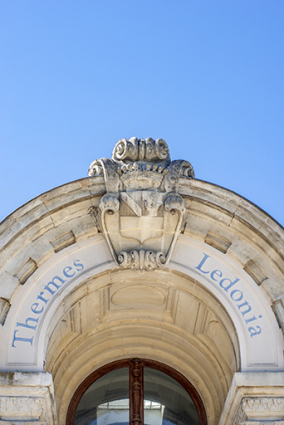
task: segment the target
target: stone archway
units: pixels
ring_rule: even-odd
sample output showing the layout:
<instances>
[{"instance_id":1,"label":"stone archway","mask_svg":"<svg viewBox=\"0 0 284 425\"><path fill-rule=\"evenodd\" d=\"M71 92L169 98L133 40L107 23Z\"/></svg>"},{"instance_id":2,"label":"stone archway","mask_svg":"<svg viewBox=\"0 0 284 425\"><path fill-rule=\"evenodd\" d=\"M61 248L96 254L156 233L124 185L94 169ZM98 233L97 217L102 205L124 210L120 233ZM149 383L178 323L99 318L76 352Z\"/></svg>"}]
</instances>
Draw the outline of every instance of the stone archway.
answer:
<instances>
[{"instance_id":1,"label":"stone archway","mask_svg":"<svg viewBox=\"0 0 284 425\"><path fill-rule=\"evenodd\" d=\"M66 423L72 425L96 420L104 423L129 422L134 425L139 425L143 423L160 423L166 421L187 425L188 424L207 425L206 412L200 396L190 382L182 375L172 368L162 363L152 360L135 358L115 361L104 366L89 375L80 385L75 392L69 405Z\"/></svg>"},{"instance_id":2,"label":"stone archway","mask_svg":"<svg viewBox=\"0 0 284 425\"><path fill-rule=\"evenodd\" d=\"M159 271L137 273L129 270L123 271L109 271L88 279L70 293L64 300L65 309L64 314L55 316L48 330L50 337L47 353L47 370L53 374L56 399L60 423L64 423L71 397L80 383L92 372L112 361L137 356L162 362L174 368L189 380L196 388L203 400L208 417L208 424L214 424L220 415L234 372L239 369L239 351L237 335L233 324L227 313L215 297L195 282L185 276L174 273Z\"/></svg>"},{"instance_id":3,"label":"stone archway","mask_svg":"<svg viewBox=\"0 0 284 425\"><path fill-rule=\"evenodd\" d=\"M22 207L1 223L0 304L1 341L0 358L1 375L0 398L2 418L55 424L58 411L60 425L64 424L69 401L80 382L93 371L111 361L132 357L139 357L161 361L178 371L194 384L205 406L209 424L220 425L253 422L259 418L283 420L284 393L283 386L283 305L284 283L283 229L261 210L236 194L212 184L195 179L191 165L184 161L171 161L164 141L130 139L118 143L112 160L95 160L90 169L90 177L62 186L40 196ZM57 412L54 404L53 383L57 402Z\"/></svg>"}]
</instances>

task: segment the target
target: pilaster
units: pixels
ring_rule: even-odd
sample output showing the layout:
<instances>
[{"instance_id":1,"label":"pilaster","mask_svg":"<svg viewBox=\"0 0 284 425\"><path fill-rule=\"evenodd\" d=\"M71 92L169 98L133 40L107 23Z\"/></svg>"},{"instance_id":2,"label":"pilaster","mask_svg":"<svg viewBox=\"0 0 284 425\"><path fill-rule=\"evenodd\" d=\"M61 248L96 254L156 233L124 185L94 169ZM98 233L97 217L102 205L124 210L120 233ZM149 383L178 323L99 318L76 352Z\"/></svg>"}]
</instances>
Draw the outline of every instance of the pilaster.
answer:
<instances>
[{"instance_id":1,"label":"pilaster","mask_svg":"<svg viewBox=\"0 0 284 425\"><path fill-rule=\"evenodd\" d=\"M42 372L0 372L0 425L57 425L56 412L53 388L53 383L51 374Z\"/></svg>"}]
</instances>

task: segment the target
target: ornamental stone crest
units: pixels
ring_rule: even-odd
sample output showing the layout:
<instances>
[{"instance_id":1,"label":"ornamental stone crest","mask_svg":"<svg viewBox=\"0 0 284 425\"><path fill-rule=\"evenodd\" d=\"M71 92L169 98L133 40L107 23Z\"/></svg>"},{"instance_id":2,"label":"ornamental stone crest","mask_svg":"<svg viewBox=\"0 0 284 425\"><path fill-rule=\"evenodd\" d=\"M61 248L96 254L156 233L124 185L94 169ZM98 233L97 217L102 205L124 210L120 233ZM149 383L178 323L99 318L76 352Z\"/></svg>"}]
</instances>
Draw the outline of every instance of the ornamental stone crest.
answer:
<instances>
[{"instance_id":1,"label":"ornamental stone crest","mask_svg":"<svg viewBox=\"0 0 284 425\"><path fill-rule=\"evenodd\" d=\"M92 162L89 169L89 176L103 176L105 181L106 193L100 200L98 208L93 211L99 230L103 233L115 262L119 266L123 268L142 269L150 270L161 267L165 267L169 262L179 234L185 225L186 211L183 199L178 193L179 177L194 178L193 168L189 162L181 160L171 161L168 146L163 139L154 140L150 138L140 139L134 138L119 140L114 148L111 159L103 158Z\"/></svg>"}]
</instances>

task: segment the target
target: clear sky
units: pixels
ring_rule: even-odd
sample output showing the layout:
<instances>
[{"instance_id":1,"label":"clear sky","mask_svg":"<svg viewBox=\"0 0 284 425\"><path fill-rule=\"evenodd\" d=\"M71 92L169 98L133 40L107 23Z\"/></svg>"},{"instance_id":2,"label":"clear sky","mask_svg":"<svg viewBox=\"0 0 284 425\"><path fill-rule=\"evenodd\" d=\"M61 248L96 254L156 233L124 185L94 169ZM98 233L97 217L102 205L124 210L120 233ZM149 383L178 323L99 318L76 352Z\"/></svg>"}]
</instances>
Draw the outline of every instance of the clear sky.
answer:
<instances>
[{"instance_id":1,"label":"clear sky","mask_svg":"<svg viewBox=\"0 0 284 425\"><path fill-rule=\"evenodd\" d=\"M1 197L0 220L24 203L43 192L70 181L87 176L88 165L95 159L110 156L117 139L133 137L165 138L170 148L172 159L187 159L194 165L196 177L231 189L255 203L284 225L284 24L284 0L13 0L0 0L0 7L0 193Z\"/></svg>"}]
</instances>

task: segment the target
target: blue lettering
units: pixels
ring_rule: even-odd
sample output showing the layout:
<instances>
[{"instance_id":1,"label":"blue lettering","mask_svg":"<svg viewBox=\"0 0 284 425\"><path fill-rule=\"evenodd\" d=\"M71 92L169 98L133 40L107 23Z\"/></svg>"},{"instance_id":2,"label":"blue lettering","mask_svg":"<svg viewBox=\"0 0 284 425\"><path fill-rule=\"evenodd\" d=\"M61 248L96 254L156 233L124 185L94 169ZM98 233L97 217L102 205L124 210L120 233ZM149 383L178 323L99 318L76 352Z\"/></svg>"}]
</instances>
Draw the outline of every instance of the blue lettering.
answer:
<instances>
[{"instance_id":1,"label":"blue lettering","mask_svg":"<svg viewBox=\"0 0 284 425\"><path fill-rule=\"evenodd\" d=\"M56 276L43 288L45 289L51 293L52 296L56 291L58 288L59 290L60 285L58 285L53 281L56 279L60 281L62 285L65 281L59 277L57 276ZM50 285L53 285L56 289L54 290L50 288Z\"/></svg>"},{"instance_id":2,"label":"blue lettering","mask_svg":"<svg viewBox=\"0 0 284 425\"><path fill-rule=\"evenodd\" d=\"M72 267L68 266L63 269L63 274L68 278L70 278L75 275L75 270L72 274L68 274L68 271L69 273L72 269Z\"/></svg>"},{"instance_id":3,"label":"blue lettering","mask_svg":"<svg viewBox=\"0 0 284 425\"><path fill-rule=\"evenodd\" d=\"M238 307L241 312L243 316L251 311L252 308L251 307L247 301L245 301L245 302L239 305L238 306ZM247 309L245 311L241 311L241 308L247 306Z\"/></svg>"},{"instance_id":4,"label":"blue lettering","mask_svg":"<svg viewBox=\"0 0 284 425\"><path fill-rule=\"evenodd\" d=\"M207 274L210 272L208 271L204 271L201 269L207 259L211 257L210 256L204 253L203 252L204 256L204 257L198 266L196 267L194 267L202 272L202 273Z\"/></svg>"},{"instance_id":5,"label":"blue lettering","mask_svg":"<svg viewBox=\"0 0 284 425\"><path fill-rule=\"evenodd\" d=\"M227 291L241 279L236 278L235 281L232 282L230 279L226 278L222 279L219 283L219 285L227 292L229 292ZM229 285L225 286L224 283L225 281L229 281L230 282Z\"/></svg>"},{"instance_id":6,"label":"blue lettering","mask_svg":"<svg viewBox=\"0 0 284 425\"><path fill-rule=\"evenodd\" d=\"M56 275L52 280L45 285L44 290L48 291L53 296L56 292L56 291L67 281ZM63 273L66 278L70 278L74 276L77 271L78 272L84 269L84 265L78 260L73 261L73 265L76 270L75 272L72 267L68 266L63 269ZM37 318L28 317L24 323L16 322L16 327L22 327L36 331L37 325L38 325L39 317ZM17 337L16 335L19 330L15 330L13 338L12 347L15 347L15 342L29 342L32 346L33 342L33 337L29 338ZM45 306L36 302L31 305L30 309L33 313L39 315L43 312ZM37 297L37 299L47 304L50 300L50 298L46 298L45 292L41 291Z\"/></svg>"},{"instance_id":7,"label":"blue lettering","mask_svg":"<svg viewBox=\"0 0 284 425\"><path fill-rule=\"evenodd\" d=\"M80 260L75 260L73 264L76 268L78 272L79 271L80 271L84 269L84 268L83 264L78 261Z\"/></svg>"},{"instance_id":8,"label":"blue lettering","mask_svg":"<svg viewBox=\"0 0 284 425\"><path fill-rule=\"evenodd\" d=\"M249 327L248 330L250 333L250 337L252 337L257 335L261 333L261 328L258 326L255 327L259 330L257 330L253 327Z\"/></svg>"},{"instance_id":9,"label":"blue lettering","mask_svg":"<svg viewBox=\"0 0 284 425\"><path fill-rule=\"evenodd\" d=\"M35 330L37 326L39 318L35 319L30 317L26 319L25 323L21 323L17 322L16 325L16 326L20 326ZM36 322L36 325L33 325L33 326L28 323L30 321Z\"/></svg>"},{"instance_id":10,"label":"blue lettering","mask_svg":"<svg viewBox=\"0 0 284 425\"><path fill-rule=\"evenodd\" d=\"M32 346L33 340L33 336L32 338L28 338L16 337L16 332L17 334L18 330L15 330L14 333L13 341L12 343L12 347L16 348L15 344L13 344L17 341L25 342L29 342Z\"/></svg>"},{"instance_id":11,"label":"blue lettering","mask_svg":"<svg viewBox=\"0 0 284 425\"><path fill-rule=\"evenodd\" d=\"M253 317L249 319L245 319L246 324L248 324L248 323L253 321L258 319L254 316Z\"/></svg>"},{"instance_id":12,"label":"blue lettering","mask_svg":"<svg viewBox=\"0 0 284 425\"><path fill-rule=\"evenodd\" d=\"M215 276L220 277L222 277L222 272L219 270L214 270L213 272L212 270L211 276L212 280L216 281L219 280L215 278Z\"/></svg>"},{"instance_id":13,"label":"blue lettering","mask_svg":"<svg viewBox=\"0 0 284 425\"><path fill-rule=\"evenodd\" d=\"M210 278L215 282L219 281L219 284L222 289L227 292L230 297L233 301L238 302L242 301L244 297L244 293L241 290L237 289L230 291L233 286L241 280L238 277L233 280L226 278L221 279L223 275L222 271L217 269L212 271L205 269L205 264L207 260L210 256L204 253L203 254L204 256L199 264L195 268L204 274L210 274ZM238 305L237 306L243 317L247 326L251 322L252 322L258 319L254 315L248 318L244 317L246 315L253 309L248 302L249 301L245 301ZM247 328L251 337L255 336L261 333L261 327L259 326L253 327L251 326ZM263 317L260 314L259 318Z\"/></svg>"},{"instance_id":14,"label":"blue lettering","mask_svg":"<svg viewBox=\"0 0 284 425\"><path fill-rule=\"evenodd\" d=\"M37 299L41 299L40 300L45 302L46 304L49 300L50 299L46 299L42 297L42 293L43 294L45 293L43 291L39 293L41 294L37 296Z\"/></svg>"},{"instance_id":15,"label":"blue lettering","mask_svg":"<svg viewBox=\"0 0 284 425\"><path fill-rule=\"evenodd\" d=\"M44 308L42 305L40 310L37 310L37 308L39 305L39 303L34 303L33 305L32 303L31 310L32 312L36 314L41 314L43 312Z\"/></svg>"},{"instance_id":16,"label":"blue lettering","mask_svg":"<svg viewBox=\"0 0 284 425\"><path fill-rule=\"evenodd\" d=\"M243 297L243 295L242 291L238 290L233 290L230 295L231 299L238 302L239 301L241 301ZM241 294L236 296L238 297L234 296L238 293L239 293Z\"/></svg>"}]
</instances>

